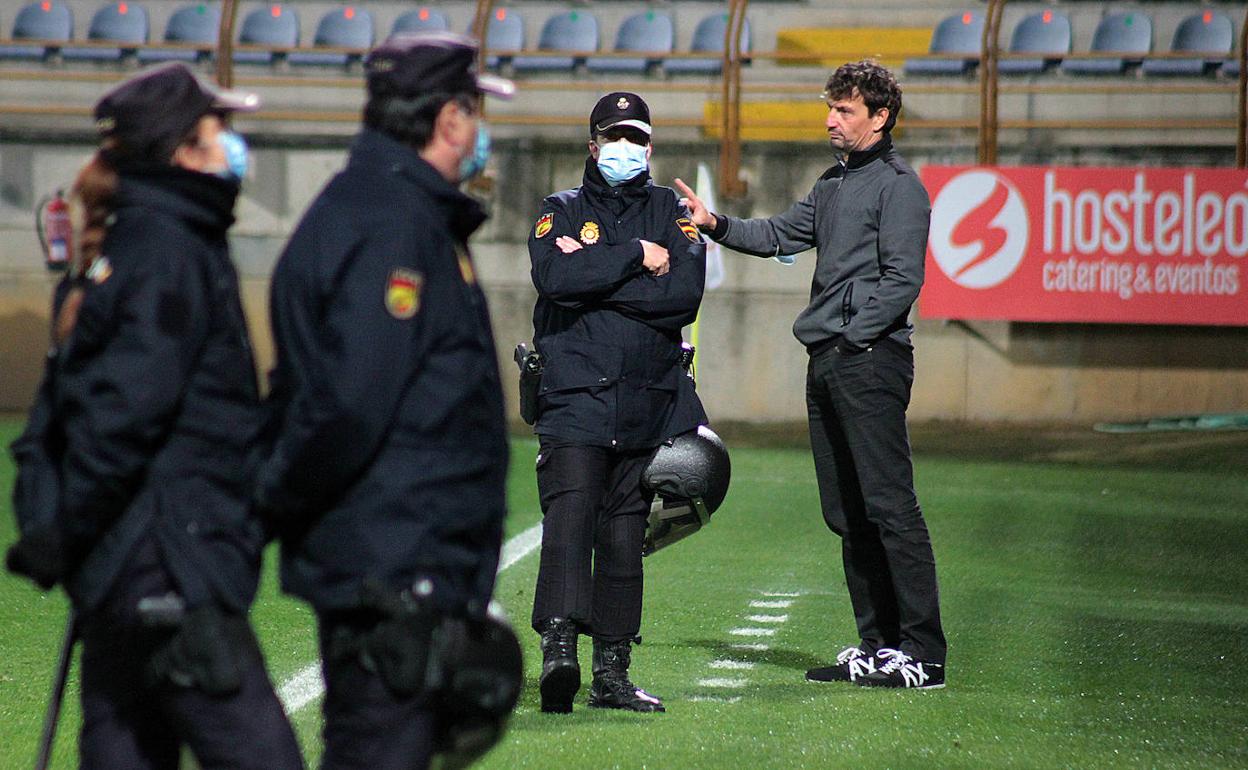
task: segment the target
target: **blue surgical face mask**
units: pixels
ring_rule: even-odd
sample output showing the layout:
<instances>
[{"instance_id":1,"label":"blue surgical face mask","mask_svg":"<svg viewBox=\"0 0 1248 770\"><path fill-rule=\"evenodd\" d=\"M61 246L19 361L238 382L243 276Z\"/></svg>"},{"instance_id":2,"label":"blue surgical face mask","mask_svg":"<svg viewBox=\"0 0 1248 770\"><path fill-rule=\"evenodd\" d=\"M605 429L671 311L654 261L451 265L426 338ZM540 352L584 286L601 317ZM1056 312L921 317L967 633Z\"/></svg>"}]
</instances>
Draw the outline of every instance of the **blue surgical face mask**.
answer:
<instances>
[{"instance_id":1,"label":"blue surgical face mask","mask_svg":"<svg viewBox=\"0 0 1248 770\"><path fill-rule=\"evenodd\" d=\"M648 168L647 146L634 144L626 140L621 140L600 145L597 165L604 179L613 187L632 179Z\"/></svg>"},{"instance_id":2,"label":"blue surgical face mask","mask_svg":"<svg viewBox=\"0 0 1248 770\"><path fill-rule=\"evenodd\" d=\"M491 145L489 134L484 121L479 121L477 136L473 153L462 160L459 169L461 182L466 181L480 174L485 168L490 155Z\"/></svg>"},{"instance_id":3,"label":"blue surgical face mask","mask_svg":"<svg viewBox=\"0 0 1248 770\"><path fill-rule=\"evenodd\" d=\"M241 135L233 131L223 130L217 134L217 140L224 152L226 160L226 168L218 172L218 176L240 180L244 178L248 170L249 160L247 144Z\"/></svg>"}]
</instances>

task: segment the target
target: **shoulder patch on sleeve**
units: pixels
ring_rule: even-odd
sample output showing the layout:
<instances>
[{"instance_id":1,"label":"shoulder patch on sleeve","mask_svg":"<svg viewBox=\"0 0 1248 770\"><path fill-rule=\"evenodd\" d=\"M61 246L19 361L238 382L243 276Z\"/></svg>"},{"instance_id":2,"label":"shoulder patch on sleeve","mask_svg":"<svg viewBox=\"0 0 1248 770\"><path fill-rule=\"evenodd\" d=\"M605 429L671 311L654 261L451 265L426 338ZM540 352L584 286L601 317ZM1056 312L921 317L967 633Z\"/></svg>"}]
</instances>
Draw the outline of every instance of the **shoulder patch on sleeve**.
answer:
<instances>
[{"instance_id":1,"label":"shoulder patch on sleeve","mask_svg":"<svg viewBox=\"0 0 1248 770\"><path fill-rule=\"evenodd\" d=\"M539 239L548 234L552 228L553 222L553 213L549 212L540 217L537 221L534 230L535 237Z\"/></svg>"},{"instance_id":2,"label":"shoulder patch on sleeve","mask_svg":"<svg viewBox=\"0 0 1248 770\"><path fill-rule=\"evenodd\" d=\"M387 281L385 292L385 306L388 313L393 317L400 320L406 320L411 318L419 311L421 290L423 286L424 278L420 272L403 268L396 268L390 274Z\"/></svg>"},{"instance_id":3,"label":"shoulder patch on sleeve","mask_svg":"<svg viewBox=\"0 0 1248 770\"><path fill-rule=\"evenodd\" d=\"M685 236L692 242L696 243L700 242L700 234L696 225L687 217L676 218L676 224Z\"/></svg>"}]
</instances>

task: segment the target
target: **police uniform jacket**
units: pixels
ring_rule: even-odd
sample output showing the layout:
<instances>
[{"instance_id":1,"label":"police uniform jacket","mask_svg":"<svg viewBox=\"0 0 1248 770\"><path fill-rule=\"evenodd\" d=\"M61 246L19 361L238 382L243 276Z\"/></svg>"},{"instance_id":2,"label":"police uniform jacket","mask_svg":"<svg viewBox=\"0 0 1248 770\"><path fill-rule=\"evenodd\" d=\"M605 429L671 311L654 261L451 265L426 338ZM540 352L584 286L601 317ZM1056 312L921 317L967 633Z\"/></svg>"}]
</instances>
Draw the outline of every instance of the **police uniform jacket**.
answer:
<instances>
[{"instance_id":1,"label":"police uniform jacket","mask_svg":"<svg viewBox=\"0 0 1248 770\"><path fill-rule=\"evenodd\" d=\"M651 447L706 422L706 415L689 379L680 365L681 328L695 321L705 282L705 245L674 190L654 185L646 172L615 188L606 183L591 156L586 162L582 187L547 196L528 242L533 280L539 296L534 312L534 345L544 358L536 431L539 435L580 444L635 449ZM643 267L642 239L669 249L670 272L656 278ZM554 244L559 235L574 238L584 247L567 255Z\"/></svg>"},{"instance_id":2,"label":"police uniform jacket","mask_svg":"<svg viewBox=\"0 0 1248 770\"><path fill-rule=\"evenodd\" d=\"M253 449L259 413L258 387L235 273L225 240L239 188L238 183L172 167L121 176L115 199L115 219L83 283L85 293L74 330L53 362L52 406L65 440L60 490L62 522L72 550L85 558L67 579L67 589L80 607L95 608L112 586L138 540L148 534L156 539L162 562L190 607L211 601L235 611L244 609L254 596L264 538L262 525L250 513L246 462Z\"/></svg>"},{"instance_id":3,"label":"police uniform jacket","mask_svg":"<svg viewBox=\"0 0 1248 770\"><path fill-rule=\"evenodd\" d=\"M480 206L444 179L412 149L382 133L366 128L356 139L346 166L314 200L280 258L272 281L271 310L278 359L272 378L273 450L260 475L257 499L286 522L282 562L282 585L323 611L358 607L366 585L401 590L427 578L435 585L435 599L450 609L489 603L501 541L508 451L499 374L484 294L476 279L466 241L486 218Z\"/></svg>"},{"instance_id":4,"label":"police uniform jacket","mask_svg":"<svg viewBox=\"0 0 1248 770\"><path fill-rule=\"evenodd\" d=\"M908 347L913 329L907 317L924 281L924 263L930 216L930 199L917 175L895 150L887 133L874 146L850 153L821 176L807 196L784 212L770 218L744 220L717 214L717 227L710 237L732 249L764 257L796 253L812 248L818 250L809 303L794 322L793 333L809 350L835 342L850 351L867 348L886 336Z\"/></svg>"}]
</instances>

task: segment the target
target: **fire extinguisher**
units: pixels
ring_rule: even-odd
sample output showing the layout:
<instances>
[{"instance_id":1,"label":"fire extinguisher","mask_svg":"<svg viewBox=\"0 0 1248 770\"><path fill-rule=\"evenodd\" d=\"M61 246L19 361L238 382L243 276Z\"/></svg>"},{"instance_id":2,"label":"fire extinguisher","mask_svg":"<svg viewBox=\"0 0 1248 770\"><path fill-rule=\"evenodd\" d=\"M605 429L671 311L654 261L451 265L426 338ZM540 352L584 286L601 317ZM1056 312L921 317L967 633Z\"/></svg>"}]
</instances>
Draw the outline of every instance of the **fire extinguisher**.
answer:
<instances>
[{"instance_id":1,"label":"fire extinguisher","mask_svg":"<svg viewBox=\"0 0 1248 770\"><path fill-rule=\"evenodd\" d=\"M63 194L63 190L58 189L52 197L43 199L36 208L36 226L45 256L45 263L48 270L55 271L64 271L68 267L73 246L73 229L68 203Z\"/></svg>"}]
</instances>

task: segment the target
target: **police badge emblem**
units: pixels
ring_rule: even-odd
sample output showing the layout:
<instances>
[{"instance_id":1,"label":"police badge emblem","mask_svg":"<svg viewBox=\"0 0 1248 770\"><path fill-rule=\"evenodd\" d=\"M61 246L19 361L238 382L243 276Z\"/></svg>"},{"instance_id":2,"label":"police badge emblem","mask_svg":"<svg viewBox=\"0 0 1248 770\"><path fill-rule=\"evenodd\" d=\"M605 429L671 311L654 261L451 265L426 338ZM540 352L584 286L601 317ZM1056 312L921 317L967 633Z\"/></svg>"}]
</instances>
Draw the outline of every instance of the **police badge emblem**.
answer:
<instances>
[{"instance_id":1,"label":"police badge emblem","mask_svg":"<svg viewBox=\"0 0 1248 770\"><path fill-rule=\"evenodd\" d=\"M697 227L692 222L689 218L682 217L676 220L676 224L682 232L691 242L698 243L700 240L700 234Z\"/></svg>"},{"instance_id":2,"label":"police badge emblem","mask_svg":"<svg viewBox=\"0 0 1248 770\"><path fill-rule=\"evenodd\" d=\"M411 318L419 311L421 289L423 285L423 275L417 271L401 268L397 268L391 272L387 282L385 294L385 306L388 313L393 317L400 320L406 320Z\"/></svg>"},{"instance_id":3,"label":"police badge emblem","mask_svg":"<svg viewBox=\"0 0 1248 770\"><path fill-rule=\"evenodd\" d=\"M580 240L587 245L594 245L600 240L600 229L598 223L591 221L586 221L583 225L580 231Z\"/></svg>"},{"instance_id":4,"label":"police badge emblem","mask_svg":"<svg viewBox=\"0 0 1248 770\"><path fill-rule=\"evenodd\" d=\"M551 231L553 224L553 213L546 213L539 218L536 223L534 232L535 238L540 239Z\"/></svg>"}]
</instances>

